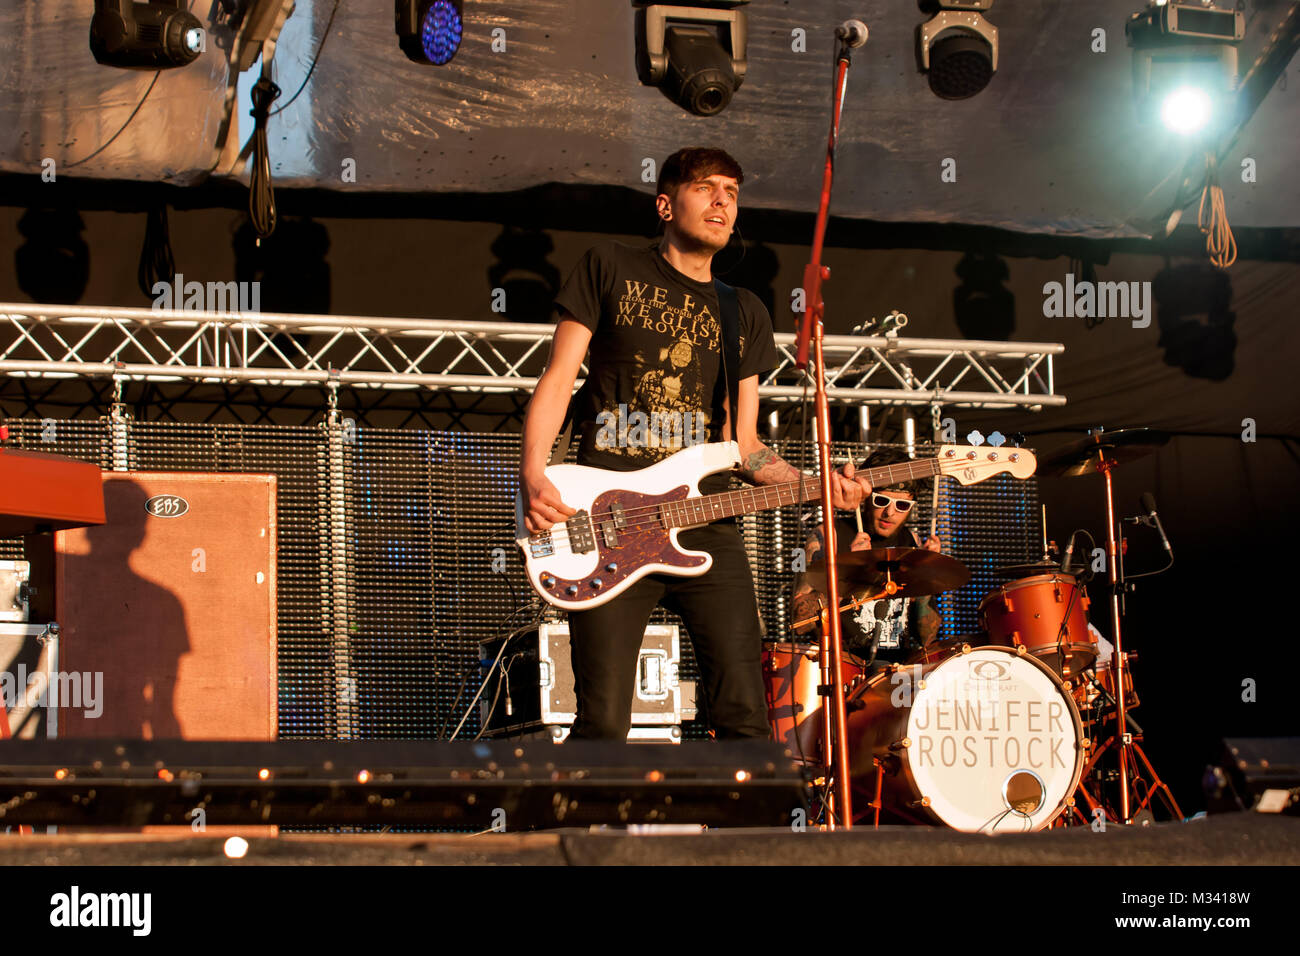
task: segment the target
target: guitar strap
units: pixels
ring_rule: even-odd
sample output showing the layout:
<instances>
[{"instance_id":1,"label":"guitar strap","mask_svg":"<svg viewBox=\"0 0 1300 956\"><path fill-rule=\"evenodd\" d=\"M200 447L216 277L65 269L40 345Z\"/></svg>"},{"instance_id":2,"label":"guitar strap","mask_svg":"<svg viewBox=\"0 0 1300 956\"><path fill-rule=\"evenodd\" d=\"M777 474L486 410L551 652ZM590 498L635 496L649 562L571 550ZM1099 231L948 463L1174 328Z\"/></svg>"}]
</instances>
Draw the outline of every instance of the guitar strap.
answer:
<instances>
[{"instance_id":1,"label":"guitar strap","mask_svg":"<svg viewBox=\"0 0 1300 956\"><path fill-rule=\"evenodd\" d=\"M740 322L738 297L735 289L715 278L714 283L719 303L723 358L723 374L733 426L731 439L735 440L735 422L738 412L738 393L740 349ZM575 412L587 387L584 381L584 386L574 395L569 404L564 424L548 464L553 465L564 462L572 442ZM724 441L728 436L722 435Z\"/></svg>"},{"instance_id":2,"label":"guitar strap","mask_svg":"<svg viewBox=\"0 0 1300 956\"><path fill-rule=\"evenodd\" d=\"M572 397L566 411L565 420L557 443L549 461L547 465L554 465L563 463L568 453L572 440L575 414L575 409L579 407L586 391L590 377Z\"/></svg>"},{"instance_id":3,"label":"guitar strap","mask_svg":"<svg viewBox=\"0 0 1300 956\"><path fill-rule=\"evenodd\" d=\"M732 426L731 440L737 440L735 424L738 416L738 396L740 345L740 322L738 297L735 289L715 278L714 283L719 300L723 355L723 373L726 385ZM723 440L727 440L728 436L722 435Z\"/></svg>"}]
</instances>

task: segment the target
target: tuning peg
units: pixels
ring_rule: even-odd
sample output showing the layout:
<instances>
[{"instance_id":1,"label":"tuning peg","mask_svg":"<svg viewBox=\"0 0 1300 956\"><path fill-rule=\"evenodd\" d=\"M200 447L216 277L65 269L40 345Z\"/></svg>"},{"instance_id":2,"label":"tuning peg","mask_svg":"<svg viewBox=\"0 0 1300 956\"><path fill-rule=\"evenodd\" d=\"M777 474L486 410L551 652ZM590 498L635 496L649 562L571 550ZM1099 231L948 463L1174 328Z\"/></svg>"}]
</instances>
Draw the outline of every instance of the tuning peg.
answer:
<instances>
[{"instance_id":1,"label":"tuning peg","mask_svg":"<svg viewBox=\"0 0 1300 956\"><path fill-rule=\"evenodd\" d=\"M996 448L1002 446L1006 442L1006 438L1000 432L995 430L988 438L987 442L991 446Z\"/></svg>"},{"instance_id":2,"label":"tuning peg","mask_svg":"<svg viewBox=\"0 0 1300 956\"><path fill-rule=\"evenodd\" d=\"M972 430L966 437L969 444L976 446L978 446L984 443L984 437L980 431L976 430Z\"/></svg>"},{"instance_id":3,"label":"tuning peg","mask_svg":"<svg viewBox=\"0 0 1300 956\"><path fill-rule=\"evenodd\" d=\"M1017 432L1011 436L1012 443L1017 447L1022 447L1026 437L1023 433Z\"/></svg>"}]
</instances>

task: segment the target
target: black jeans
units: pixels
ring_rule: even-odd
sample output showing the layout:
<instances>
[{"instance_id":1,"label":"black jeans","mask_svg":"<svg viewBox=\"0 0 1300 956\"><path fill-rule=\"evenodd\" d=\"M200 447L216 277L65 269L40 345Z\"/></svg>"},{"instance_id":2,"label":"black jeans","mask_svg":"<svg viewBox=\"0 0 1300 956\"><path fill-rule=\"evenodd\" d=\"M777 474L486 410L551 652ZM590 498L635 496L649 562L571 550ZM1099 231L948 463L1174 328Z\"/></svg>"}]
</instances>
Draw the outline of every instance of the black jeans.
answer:
<instances>
[{"instance_id":1,"label":"black jeans","mask_svg":"<svg viewBox=\"0 0 1300 956\"><path fill-rule=\"evenodd\" d=\"M611 602L590 610L570 613L569 620L578 711L572 738L624 740L630 729L639 651L650 613L659 604L681 615L689 631L702 678L701 683L708 715L718 737L768 738L770 734L761 668L761 634L752 575L739 529L734 522L722 522L681 531L678 542L684 549L708 551L714 558L710 571L696 578L658 574L647 576Z\"/></svg>"}]
</instances>

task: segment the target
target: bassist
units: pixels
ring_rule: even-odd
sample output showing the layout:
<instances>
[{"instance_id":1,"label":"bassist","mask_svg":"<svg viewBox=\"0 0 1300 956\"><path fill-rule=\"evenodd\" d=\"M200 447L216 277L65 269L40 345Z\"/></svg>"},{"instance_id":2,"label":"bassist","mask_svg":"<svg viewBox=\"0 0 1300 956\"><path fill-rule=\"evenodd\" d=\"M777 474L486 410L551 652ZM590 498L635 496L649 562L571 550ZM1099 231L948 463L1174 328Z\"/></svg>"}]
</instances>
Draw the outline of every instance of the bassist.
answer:
<instances>
[{"instance_id":1,"label":"bassist","mask_svg":"<svg viewBox=\"0 0 1300 956\"><path fill-rule=\"evenodd\" d=\"M663 163L654 201L665 232L657 245L641 249L608 242L588 251L555 300L558 318L548 364L530 401L525 421L520 476L525 526L535 534L574 514L544 473L584 357L588 357L588 384L572 402L579 464L626 471L645 467L702 438L715 442L731 437L733 417L725 381L719 301L711 270L712 257L729 242L736 218L743 171L732 157L718 149L683 149ZM770 732L760 667L761 631L748 559L734 518L682 531L680 545L713 555L711 570L698 577L647 576L606 604L569 614L578 713L573 738L624 740L629 732L639 650L650 612L659 604L683 616L701 669L704 705L717 737L768 737ZM739 355L734 436L740 448L743 478L757 485L795 480L800 473L758 440L758 378L777 363L770 316L756 295L739 289ZM849 467L832 479L837 508L853 509L871 489ZM700 484L705 495L726 486L725 473Z\"/></svg>"}]
</instances>

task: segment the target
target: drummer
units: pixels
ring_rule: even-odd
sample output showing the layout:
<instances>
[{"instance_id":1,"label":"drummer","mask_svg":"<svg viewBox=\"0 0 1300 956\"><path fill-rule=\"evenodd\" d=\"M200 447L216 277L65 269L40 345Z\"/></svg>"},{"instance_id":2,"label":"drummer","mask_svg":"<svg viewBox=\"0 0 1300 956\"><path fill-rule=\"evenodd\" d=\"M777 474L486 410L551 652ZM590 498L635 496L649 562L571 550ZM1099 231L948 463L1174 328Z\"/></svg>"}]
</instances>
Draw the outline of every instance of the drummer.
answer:
<instances>
[{"instance_id":1,"label":"drummer","mask_svg":"<svg viewBox=\"0 0 1300 956\"><path fill-rule=\"evenodd\" d=\"M842 649L863 659L867 664L904 661L918 648L938 637L940 618L929 595L916 598L893 596L866 603L841 615ZM852 519L836 519L836 538L841 552L885 548L923 548L937 552L942 550L940 539L931 535L923 544L906 524L912 516L920 482L912 482L876 489L862 505L860 533ZM798 573L794 582L793 619L797 621L818 615L826 605L826 596L812 586L806 573ZM871 455L860 467L873 468L910 460L902 450L882 449ZM805 544L809 566L823 549L823 529L819 526ZM850 595L840 594L841 605L871 592L859 589ZM795 633L819 632L820 624L809 624Z\"/></svg>"}]
</instances>

